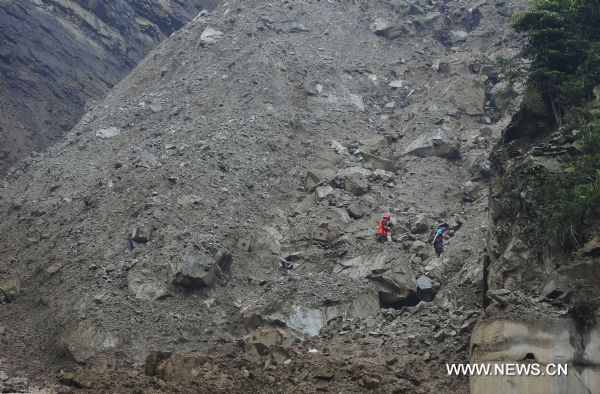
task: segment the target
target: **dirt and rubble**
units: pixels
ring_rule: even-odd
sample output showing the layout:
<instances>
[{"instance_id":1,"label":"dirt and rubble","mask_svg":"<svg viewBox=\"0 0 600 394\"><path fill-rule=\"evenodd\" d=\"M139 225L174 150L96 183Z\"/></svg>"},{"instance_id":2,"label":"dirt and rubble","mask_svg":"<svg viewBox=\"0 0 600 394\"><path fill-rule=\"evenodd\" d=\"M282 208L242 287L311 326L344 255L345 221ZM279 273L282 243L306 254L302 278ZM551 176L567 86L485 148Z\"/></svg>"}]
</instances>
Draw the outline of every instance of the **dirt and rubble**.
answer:
<instances>
[{"instance_id":1,"label":"dirt and rubble","mask_svg":"<svg viewBox=\"0 0 600 394\"><path fill-rule=\"evenodd\" d=\"M505 80L495 58L516 56L520 44L508 26L509 15L524 4L520 1L375 1L365 2L224 2L210 14L199 16L159 46L67 135L63 141L9 173L0 190L0 293L5 297L0 309L0 368L9 377L29 378L32 386L54 391L179 392L315 391L466 392L468 378L447 376L444 364L469 361L469 334L483 310L483 253L487 232L488 152L510 119L512 86L494 87ZM427 239L436 219L450 224L444 263L436 259ZM373 237L382 212L389 211L395 224L391 243L377 244Z\"/></svg>"}]
</instances>

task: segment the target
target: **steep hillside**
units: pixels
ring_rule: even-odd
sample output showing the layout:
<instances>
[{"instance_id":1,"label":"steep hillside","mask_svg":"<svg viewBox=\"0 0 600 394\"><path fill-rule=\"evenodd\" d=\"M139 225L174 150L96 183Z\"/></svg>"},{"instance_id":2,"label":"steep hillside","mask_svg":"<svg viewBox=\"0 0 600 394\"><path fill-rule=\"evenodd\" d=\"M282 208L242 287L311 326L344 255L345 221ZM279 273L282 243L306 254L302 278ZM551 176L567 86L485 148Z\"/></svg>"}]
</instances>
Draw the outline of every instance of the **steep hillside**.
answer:
<instances>
[{"instance_id":1,"label":"steep hillside","mask_svg":"<svg viewBox=\"0 0 600 394\"><path fill-rule=\"evenodd\" d=\"M171 391L301 391L466 392L468 378L447 376L445 362L469 362L469 334L483 311L483 254L487 230L488 151L510 119L510 105L516 94L496 65L495 57L513 58L520 46L506 23L520 1L484 2L376 1L362 2L227 2L207 16L199 17L156 48L59 143L10 174L1 189L0 258L2 304L0 308L0 367L13 377L29 377L35 385L66 390L65 386L124 392L140 389ZM450 228L443 265L426 242L435 220L447 221ZM390 211L395 225L392 243L375 243L374 230L383 212Z\"/></svg>"},{"instance_id":2,"label":"steep hillside","mask_svg":"<svg viewBox=\"0 0 600 394\"><path fill-rule=\"evenodd\" d=\"M40 151L58 139L75 125L85 110L86 102L100 99L119 81L160 41L182 26L206 7L212 8L213 2L206 0L182 1L142 1L39 0L35 1L4 1L0 3L0 105L3 109L0 121L0 174L5 174L10 165L29 156L32 151Z\"/></svg>"}]
</instances>

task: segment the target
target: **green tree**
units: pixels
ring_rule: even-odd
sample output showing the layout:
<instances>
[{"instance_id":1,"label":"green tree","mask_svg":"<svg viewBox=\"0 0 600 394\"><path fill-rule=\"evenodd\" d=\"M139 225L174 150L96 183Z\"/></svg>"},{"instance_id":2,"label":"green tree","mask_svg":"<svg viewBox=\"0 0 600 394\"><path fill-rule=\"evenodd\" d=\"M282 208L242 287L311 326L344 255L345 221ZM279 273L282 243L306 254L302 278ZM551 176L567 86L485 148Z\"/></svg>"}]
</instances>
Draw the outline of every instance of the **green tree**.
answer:
<instances>
[{"instance_id":1,"label":"green tree","mask_svg":"<svg viewBox=\"0 0 600 394\"><path fill-rule=\"evenodd\" d=\"M600 211L600 101L593 98L593 89L600 85L600 0L533 0L528 9L515 15L513 22L514 29L526 35L528 39L523 55L531 61L527 83L541 94L563 133L576 136L580 149L573 159L573 165L563 174L540 174L532 180L537 184L538 223L542 224L547 237L562 246L576 246L585 238L584 233L590 218L596 217Z\"/></svg>"},{"instance_id":2,"label":"green tree","mask_svg":"<svg viewBox=\"0 0 600 394\"><path fill-rule=\"evenodd\" d=\"M600 81L600 0L534 0L530 8L515 15L513 22L514 30L527 34L528 42L523 54L532 61L530 71L530 82L541 92L555 117L557 124L561 124L562 118L569 107L578 106L590 99L592 90Z\"/></svg>"}]
</instances>

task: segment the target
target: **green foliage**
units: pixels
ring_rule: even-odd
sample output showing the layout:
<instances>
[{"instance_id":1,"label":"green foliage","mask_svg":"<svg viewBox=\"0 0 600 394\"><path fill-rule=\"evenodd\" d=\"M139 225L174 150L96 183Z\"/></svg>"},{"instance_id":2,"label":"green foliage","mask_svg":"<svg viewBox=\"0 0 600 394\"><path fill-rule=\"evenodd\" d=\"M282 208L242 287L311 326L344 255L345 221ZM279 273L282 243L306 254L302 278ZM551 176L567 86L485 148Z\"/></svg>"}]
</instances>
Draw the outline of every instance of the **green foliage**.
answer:
<instances>
[{"instance_id":1,"label":"green foliage","mask_svg":"<svg viewBox=\"0 0 600 394\"><path fill-rule=\"evenodd\" d=\"M578 126L579 131L576 142L581 144L583 150L564 173L554 173L547 171L534 171L528 175L530 182L528 193L532 196L531 211L536 212L536 219L532 223L531 233L535 236L541 236L548 245L572 248L580 245L585 238L586 225L590 219L595 217L600 205L600 118L583 111L578 115L568 116L568 124L564 130Z\"/></svg>"},{"instance_id":2,"label":"green foliage","mask_svg":"<svg viewBox=\"0 0 600 394\"><path fill-rule=\"evenodd\" d=\"M551 110L565 135L577 135L575 144L582 149L573 159L573 165L563 174L544 172L532 176L531 188L537 217L534 226L535 232L548 240L552 246L575 247L585 238L586 225L600 208L600 103L593 101L592 90L600 84L600 0L534 0L529 9L515 15L512 23L515 30L526 34L529 40L523 55L532 61L529 71L529 85L541 93L546 104Z\"/></svg>"},{"instance_id":3,"label":"green foliage","mask_svg":"<svg viewBox=\"0 0 600 394\"><path fill-rule=\"evenodd\" d=\"M530 83L543 92L548 103L559 117L563 115L567 108L585 103L591 96L591 91L600 81L600 0L534 0L530 8L515 15L512 26L519 32L526 33L529 40L524 53L532 62L530 70Z\"/></svg>"}]
</instances>

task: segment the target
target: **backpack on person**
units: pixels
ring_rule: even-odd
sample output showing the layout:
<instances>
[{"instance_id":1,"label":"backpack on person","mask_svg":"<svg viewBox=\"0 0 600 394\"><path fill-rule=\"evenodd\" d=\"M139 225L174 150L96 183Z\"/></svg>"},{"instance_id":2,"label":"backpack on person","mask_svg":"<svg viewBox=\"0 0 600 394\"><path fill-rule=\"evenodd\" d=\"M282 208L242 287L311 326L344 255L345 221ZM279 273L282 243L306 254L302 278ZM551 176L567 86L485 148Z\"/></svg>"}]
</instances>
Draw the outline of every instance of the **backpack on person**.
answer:
<instances>
[{"instance_id":1,"label":"backpack on person","mask_svg":"<svg viewBox=\"0 0 600 394\"><path fill-rule=\"evenodd\" d=\"M428 240L428 243L430 243L434 241L436 233L437 233L439 226L434 226L434 230L430 233Z\"/></svg>"}]
</instances>

